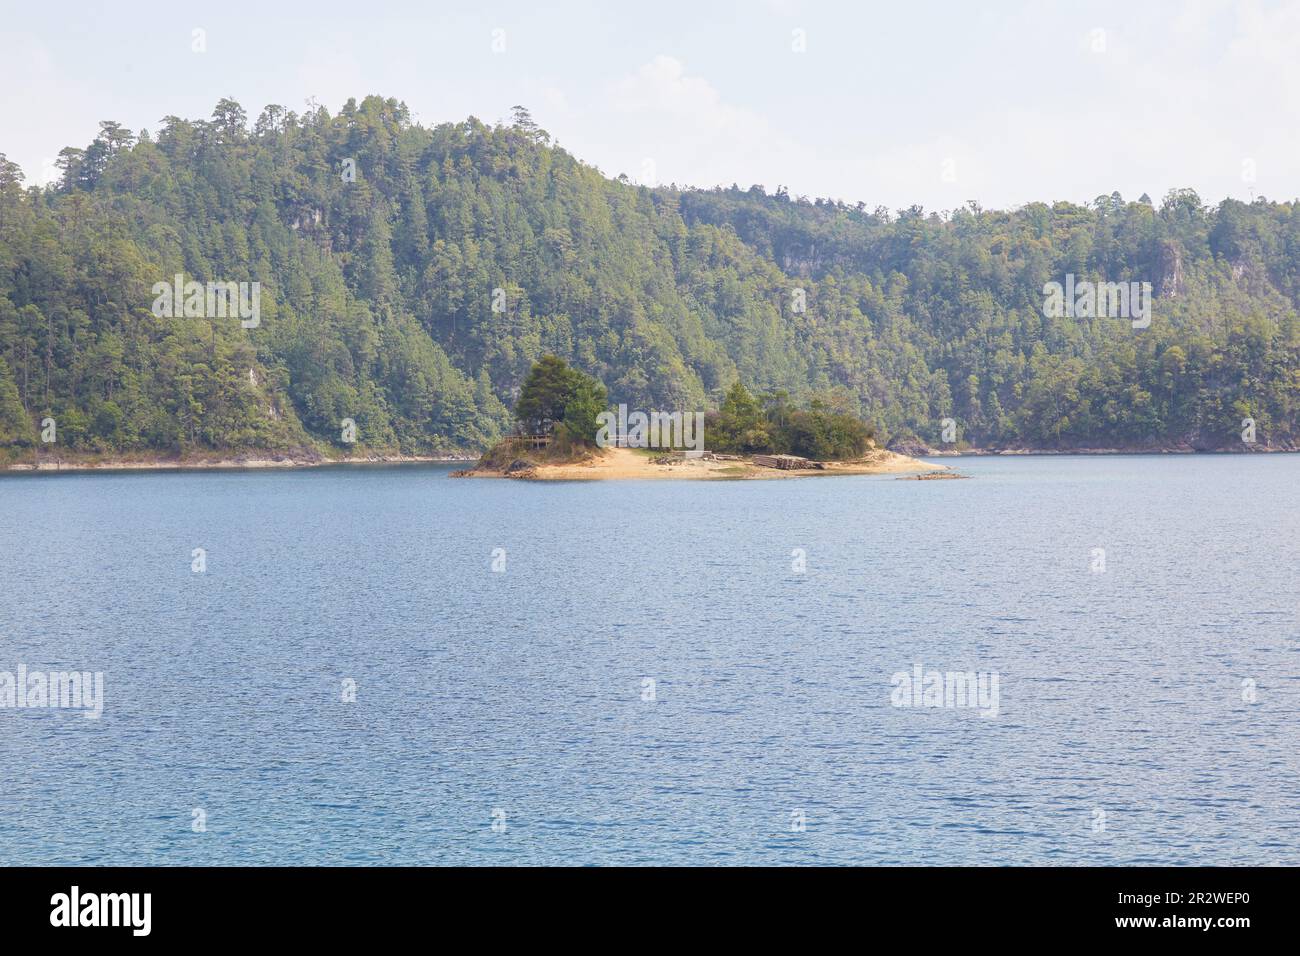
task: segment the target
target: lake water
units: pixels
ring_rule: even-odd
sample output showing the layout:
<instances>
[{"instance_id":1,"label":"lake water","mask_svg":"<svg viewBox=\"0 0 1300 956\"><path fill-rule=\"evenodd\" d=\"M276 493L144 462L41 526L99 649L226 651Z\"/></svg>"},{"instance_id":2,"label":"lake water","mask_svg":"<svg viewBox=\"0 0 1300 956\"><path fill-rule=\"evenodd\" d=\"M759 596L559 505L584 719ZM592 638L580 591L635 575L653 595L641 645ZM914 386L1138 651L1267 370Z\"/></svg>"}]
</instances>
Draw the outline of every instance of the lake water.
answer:
<instances>
[{"instance_id":1,"label":"lake water","mask_svg":"<svg viewBox=\"0 0 1300 956\"><path fill-rule=\"evenodd\" d=\"M736 482L541 483L451 480L447 466L281 471L0 477L0 669L103 671L105 702L98 721L66 709L0 709L0 864L226 864L499 863L1300 864L1300 456L974 458L955 462L972 481L924 482L858 477ZM997 676L997 716L969 707L893 707L894 675L914 667ZM206 551L206 570L191 570L197 548Z\"/></svg>"}]
</instances>

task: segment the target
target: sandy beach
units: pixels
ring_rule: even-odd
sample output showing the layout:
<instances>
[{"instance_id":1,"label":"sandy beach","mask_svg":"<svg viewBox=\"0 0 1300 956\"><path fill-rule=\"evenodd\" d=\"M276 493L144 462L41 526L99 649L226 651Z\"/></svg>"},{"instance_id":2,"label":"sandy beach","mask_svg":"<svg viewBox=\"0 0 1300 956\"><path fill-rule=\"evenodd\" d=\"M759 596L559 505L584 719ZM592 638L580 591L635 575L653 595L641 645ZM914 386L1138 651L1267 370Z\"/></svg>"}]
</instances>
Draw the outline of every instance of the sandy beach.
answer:
<instances>
[{"instance_id":1,"label":"sandy beach","mask_svg":"<svg viewBox=\"0 0 1300 956\"><path fill-rule=\"evenodd\" d=\"M827 462L823 469L799 469L785 470L761 466L742 460L691 459L665 464L655 463L654 456L626 448L608 448L581 463L539 464L526 471L508 475L502 470L478 469L457 473L461 477L493 478L516 477L535 480L716 479L776 479L838 475L910 474L945 470L947 466L933 464L885 450L875 450L859 460L848 462Z\"/></svg>"}]
</instances>

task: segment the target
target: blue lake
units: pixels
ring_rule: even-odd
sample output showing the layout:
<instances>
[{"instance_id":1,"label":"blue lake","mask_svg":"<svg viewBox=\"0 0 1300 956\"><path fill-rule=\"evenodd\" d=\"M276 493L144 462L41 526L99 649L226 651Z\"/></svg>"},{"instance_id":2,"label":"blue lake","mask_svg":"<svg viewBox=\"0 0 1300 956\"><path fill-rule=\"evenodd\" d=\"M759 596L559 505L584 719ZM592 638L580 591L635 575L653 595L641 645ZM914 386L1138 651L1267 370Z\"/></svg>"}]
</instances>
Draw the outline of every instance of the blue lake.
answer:
<instances>
[{"instance_id":1,"label":"blue lake","mask_svg":"<svg viewBox=\"0 0 1300 956\"><path fill-rule=\"evenodd\" d=\"M972 480L925 482L849 476L785 481L544 483L449 479L450 466L350 467L280 472L136 473L0 477L0 669L102 671L104 711L97 721L65 708L0 708L0 864L748 863L753 864L1300 864L1300 455L984 458L950 460ZM913 667L998 676L998 715L967 707L894 707L892 677Z\"/></svg>"}]
</instances>

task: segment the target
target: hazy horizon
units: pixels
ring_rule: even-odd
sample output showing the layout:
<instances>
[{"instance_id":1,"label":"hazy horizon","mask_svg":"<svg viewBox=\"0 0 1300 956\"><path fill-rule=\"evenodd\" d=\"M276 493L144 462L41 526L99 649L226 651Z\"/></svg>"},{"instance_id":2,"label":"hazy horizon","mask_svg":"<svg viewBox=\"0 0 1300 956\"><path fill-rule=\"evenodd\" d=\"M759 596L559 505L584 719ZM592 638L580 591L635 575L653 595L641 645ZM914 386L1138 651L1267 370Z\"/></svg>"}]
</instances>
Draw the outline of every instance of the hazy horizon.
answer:
<instances>
[{"instance_id":1,"label":"hazy horizon","mask_svg":"<svg viewBox=\"0 0 1300 956\"><path fill-rule=\"evenodd\" d=\"M1006 3L991 11L935 2L902 10L794 2L728 3L709 8L668 3L652 17L575 2L561 16L505 2L484 13L457 3L437 12L408 4L321 4L308 18L246 4L169 6L153 3L138 16L25 7L8 10L0 39L9 55L0 63L6 121L0 148L37 185L51 180L59 148L89 144L103 118L155 133L162 116L206 119L220 97L237 99L252 118L271 102L300 113L313 101L336 113L347 99L377 94L403 101L424 127L476 117L488 123L507 121L514 104L524 105L560 146L605 174L651 185L785 188L792 195L898 208L954 209L974 200L986 208L1007 209L1033 202L1086 202L1117 191L1129 200L1146 193L1157 203L1172 188L1192 188L1205 200L1300 197L1300 157L1295 134L1275 119L1300 103L1300 68L1284 53L1300 40L1300 2L1233 4L1211 1L1133 8L1103 2L1084 12L1059 4Z\"/></svg>"}]
</instances>

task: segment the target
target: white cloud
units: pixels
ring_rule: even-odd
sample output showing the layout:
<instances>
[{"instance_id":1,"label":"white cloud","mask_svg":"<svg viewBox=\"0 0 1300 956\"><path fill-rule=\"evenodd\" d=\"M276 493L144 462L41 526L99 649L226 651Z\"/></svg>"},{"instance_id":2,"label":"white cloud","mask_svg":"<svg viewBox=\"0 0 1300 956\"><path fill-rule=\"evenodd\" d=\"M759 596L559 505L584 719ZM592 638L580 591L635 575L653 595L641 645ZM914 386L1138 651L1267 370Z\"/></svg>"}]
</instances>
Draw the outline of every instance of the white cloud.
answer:
<instances>
[{"instance_id":1,"label":"white cloud","mask_svg":"<svg viewBox=\"0 0 1300 956\"><path fill-rule=\"evenodd\" d=\"M615 108L625 112L666 114L678 120L689 122L696 130L722 136L740 135L749 138L768 136L770 132L766 122L757 114L725 104L721 95L704 77L688 75L684 65L675 58L660 54L635 73L614 85L613 94Z\"/></svg>"},{"instance_id":2,"label":"white cloud","mask_svg":"<svg viewBox=\"0 0 1300 956\"><path fill-rule=\"evenodd\" d=\"M712 83L673 56L659 54L631 74L613 83L608 90L607 106L618 119L615 126L623 141L613 148L627 172L642 168L647 158L653 159L659 181L708 186L733 183L774 185L788 182L811 161L806 148L799 141L797 124L777 125L757 111L728 102Z\"/></svg>"}]
</instances>

